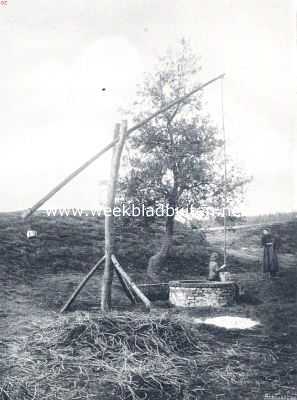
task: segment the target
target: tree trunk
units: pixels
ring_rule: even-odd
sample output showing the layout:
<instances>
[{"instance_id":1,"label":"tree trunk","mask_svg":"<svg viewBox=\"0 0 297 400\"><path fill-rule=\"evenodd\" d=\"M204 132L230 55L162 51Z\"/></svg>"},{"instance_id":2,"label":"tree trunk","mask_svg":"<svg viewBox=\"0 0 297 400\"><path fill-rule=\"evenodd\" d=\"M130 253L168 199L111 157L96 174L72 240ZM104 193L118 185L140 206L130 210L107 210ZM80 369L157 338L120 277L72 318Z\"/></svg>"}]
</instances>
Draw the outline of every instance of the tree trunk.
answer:
<instances>
[{"instance_id":1,"label":"tree trunk","mask_svg":"<svg viewBox=\"0 0 297 400\"><path fill-rule=\"evenodd\" d=\"M174 229L175 213L172 216L171 213L166 218L165 233L163 237L161 247L159 251L153 256L149 260L147 270L147 274L149 278L156 282L158 282L160 278L160 275L162 271L164 262L170 253L172 246ZM174 186L168 202L168 206L174 209L176 208L177 200L177 188L178 187Z\"/></svg>"},{"instance_id":2,"label":"tree trunk","mask_svg":"<svg viewBox=\"0 0 297 400\"><path fill-rule=\"evenodd\" d=\"M173 215L167 215L166 219L165 234L163 238L161 247L160 251L149 259L147 270L147 274L149 278L156 282L160 280L160 275L162 271L164 263L170 252L172 245L173 239L174 225L175 211ZM167 124L167 128L171 145L171 166L173 174L173 187L168 199L168 206L175 210L177 205L178 199L178 176L177 167L176 163L177 157L175 153L173 133L170 127L172 121L178 109L178 105L177 107Z\"/></svg>"},{"instance_id":3,"label":"tree trunk","mask_svg":"<svg viewBox=\"0 0 297 400\"><path fill-rule=\"evenodd\" d=\"M149 278L156 282L158 282L160 278L160 275L162 271L164 262L165 262L169 254L172 247L174 227L174 216L170 217L168 216L166 220L165 233L162 240L162 244L160 249L158 253L157 253L149 259L148 267L147 270L147 274Z\"/></svg>"}]
</instances>

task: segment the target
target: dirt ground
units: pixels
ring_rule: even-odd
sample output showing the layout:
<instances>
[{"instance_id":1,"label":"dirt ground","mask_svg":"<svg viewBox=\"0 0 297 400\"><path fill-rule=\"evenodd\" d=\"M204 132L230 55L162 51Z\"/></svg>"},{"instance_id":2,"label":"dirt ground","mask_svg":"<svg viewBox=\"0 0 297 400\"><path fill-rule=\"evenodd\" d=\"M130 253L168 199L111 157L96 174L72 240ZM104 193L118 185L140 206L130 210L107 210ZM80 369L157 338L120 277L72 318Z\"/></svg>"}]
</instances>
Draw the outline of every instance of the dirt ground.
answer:
<instances>
[{"instance_id":1,"label":"dirt ground","mask_svg":"<svg viewBox=\"0 0 297 400\"><path fill-rule=\"evenodd\" d=\"M46 326L50 322L60 318L59 310L90 267L83 266L80 271L71 267L64 270L48 265L42 269L36 263L38 252L38 245L25 244L24 232L19 233L15 226L16 216L0 220L2 232L0 237L1 251L0 265L1 269L0 282L1 303L0 314L0 353L2 353L0 367L0 377L5 371L10 359L16 356L21 342L40 327ZM280 276L273 280L263 280L260 270L262 250L257 241L259 231L242 232L239 236L234 235L230 240L232 247L229 252L232 263L231 272L239 281L244 282L240 304L225 310L213 310L212 315L233 315L248 316L260 322L261 326L258 335L265 334L273 339L274 350L281 355L275 368L276 374L289 374L289 386L280 386L280 393L297 396L297 318L296 314L297 286L297 254L294 248L297 233L296 224L290 228L294 234L291 247L285 246L285 250L279 256L281 269ZM71 312L87 311L91 313L98 313L100 293L100 271L88 283L73 306ZM129 308L129 302L125 298L116 282L114 290L114 305ZM213 247L222 245L221 232L212 232L207 237ZM203 317L203 311L190 310L183 313L188 317ZM259 345L257 335L254 338L255 346ZM135 279L139 278L139 274L135 272ZM159 312L168 305L163 304ZM291 392L295 385L296 393ZM27 268L30 262L33 268ZM19 246L16 252L15 246Z\"/></svg>"}]
</instances>

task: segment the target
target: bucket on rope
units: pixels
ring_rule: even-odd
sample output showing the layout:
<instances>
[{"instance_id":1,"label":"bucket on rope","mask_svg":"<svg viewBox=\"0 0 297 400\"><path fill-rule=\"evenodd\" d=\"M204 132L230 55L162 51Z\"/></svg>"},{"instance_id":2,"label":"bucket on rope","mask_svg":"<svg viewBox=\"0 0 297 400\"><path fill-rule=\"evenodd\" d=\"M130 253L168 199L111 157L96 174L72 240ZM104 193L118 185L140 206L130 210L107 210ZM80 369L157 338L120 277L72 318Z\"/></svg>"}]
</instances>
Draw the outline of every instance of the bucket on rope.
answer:
<instances>
[{"instance_id":1,"label":"bucket on rope","mask_svg":"<svg viewBox=\"0 0 297 400\"><path fill-rule=\"evenodd\" d=\"M37 231L35 230L28 230L26 236L27 234L27 239L30 239L37 238Z\"/></svg>"}]
</instances>

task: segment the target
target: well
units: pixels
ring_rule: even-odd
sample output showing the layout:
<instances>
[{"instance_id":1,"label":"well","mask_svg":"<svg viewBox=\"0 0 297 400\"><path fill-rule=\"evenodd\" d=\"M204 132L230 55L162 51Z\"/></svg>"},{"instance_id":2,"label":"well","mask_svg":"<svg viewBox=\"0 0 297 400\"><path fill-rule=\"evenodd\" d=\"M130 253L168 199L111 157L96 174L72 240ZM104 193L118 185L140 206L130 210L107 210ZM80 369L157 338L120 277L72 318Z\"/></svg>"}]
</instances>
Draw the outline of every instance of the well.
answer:
<instances>
[{"instance_id":1,"label":"well","mask_svg":"<svg viewBox=\"0 0 297 400\"><path fill-rule=\"evenodd\" d=\"M173 281L169 282L169 297L170 303L176 306L187 307L220 307L233 304L236 298L236 284L231 281L224 282L210 281L199 281L195 280L189 281Z\"/></svg>"}]
</instances>

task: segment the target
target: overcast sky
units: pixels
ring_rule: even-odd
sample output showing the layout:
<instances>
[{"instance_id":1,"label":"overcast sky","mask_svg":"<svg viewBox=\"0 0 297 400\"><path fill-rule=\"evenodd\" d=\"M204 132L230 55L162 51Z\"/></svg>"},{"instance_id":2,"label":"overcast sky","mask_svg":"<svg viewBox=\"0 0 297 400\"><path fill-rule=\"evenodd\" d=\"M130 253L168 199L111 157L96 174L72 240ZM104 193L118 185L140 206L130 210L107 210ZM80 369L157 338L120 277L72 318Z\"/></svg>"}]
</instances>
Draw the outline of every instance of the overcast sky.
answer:
<instances>
[{"instance_id":1,"label":"overcast sky","mask_svg":"<svg viewBox=\"0 0 297 400\"><path fill-rule=\"evenodd\" d=\"M1 51L0 74L1 79L0 102L1 151L0 164L1 186L0 211L28 208L63 178L109 141L113 132L113 126L121 117L117 110L133 100L136 84L141 81L143 73L150 70L168 46L173 46L182 37L189 39L195 52L201 56L203 70L197 81L207 80L221 73L226 72L224 87L228 152L254 179L248 190L243 212L249 214L296 210L297 193L296 101L296 2L287 0L92 0L24 0L8 0L7 6L0 6L0 47ZM109 175L109 156L105 156L47 203L48 207L96 207L102 195L98 182ZM220 84L205 89L204 97L215 121L220 122Z\"/></svg>"}]
</instances>

